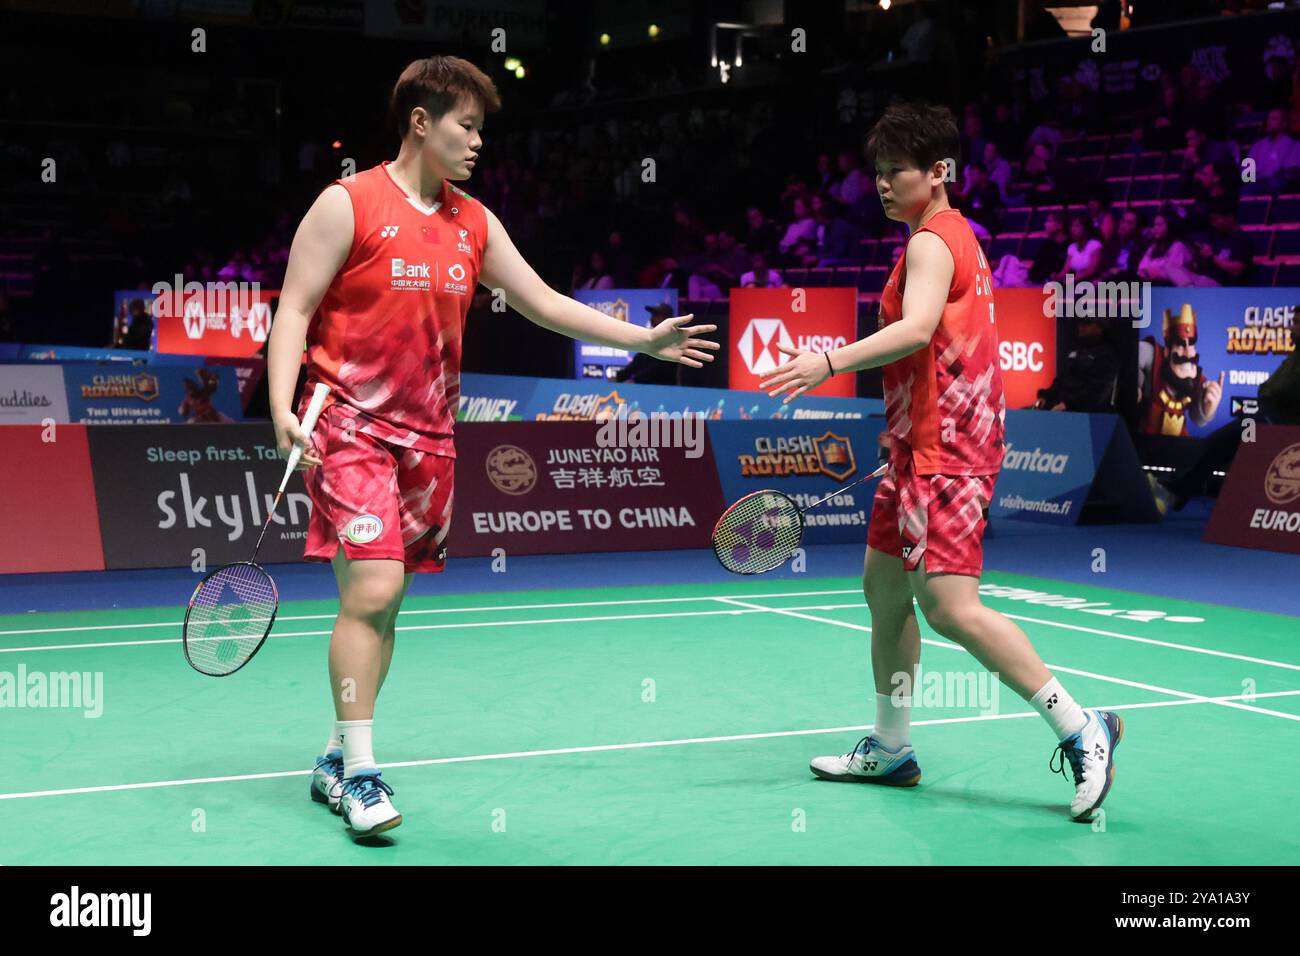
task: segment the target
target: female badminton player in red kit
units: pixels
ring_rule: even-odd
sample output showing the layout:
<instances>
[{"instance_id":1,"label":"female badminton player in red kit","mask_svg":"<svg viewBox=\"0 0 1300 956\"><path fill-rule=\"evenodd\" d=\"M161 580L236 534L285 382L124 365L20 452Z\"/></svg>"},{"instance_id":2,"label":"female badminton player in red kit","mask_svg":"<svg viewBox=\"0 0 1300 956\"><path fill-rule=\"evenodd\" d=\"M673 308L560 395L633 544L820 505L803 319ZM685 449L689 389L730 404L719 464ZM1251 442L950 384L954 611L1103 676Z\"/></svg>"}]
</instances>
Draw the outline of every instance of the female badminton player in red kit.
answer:
<instances>
[{"instance_id":1,"label":"female badminton player in red kit","mask_svg":"<svg viewBox=\"0 0 1300 956\"><path fill-rule=\"evenodd\" d=\"M469 179L481 146L484 115L501 107L493 82L481 71L460 58L436 56L411 63L391 92L391 117L402 142L396 159L328 185L306 213L295 235L267 352L271 407L279 451L285 457L294 443L304 446L304 477L313 505L304 556L333 564L341 604L329 647L329 668L336 720L312 776L310 796L340 813L353 834L363 836L390 830L402 822L372 751L374 707L393 654L397 613L413 573L443 571L452 506L453 424L458 410L462 330L475 286L503 290L506 303L536 324L561 334L696 367L712 360L717 344L697 337L715 331L715 325L690 325L691 315L666 320L651 330L611 318L549 288L521 256L494 213L451 183ZM309 439L303 434L291 403L305 344L308 373L303 408L318 382L331 386L330 400Z\"/></svg>"},{"instance_id":2,"label":"female badminton player in red kit","mask_svg":"<svg viewBox=\"0 0 1300 956\"><path fill-rule=\"evenodd\" d=\"M1114 774L1114 752L1124 724L1114 712L1082 709L1044 665L1022 630L1004 615L980 603L978 588L987 511L1004 452L1004 402L998 359L991 270L968 222L948 201L944 174L958 154L958 133L951 113L942 107L914 104L889 107L867 137L867 150L875 161L877 189L887 217L909 226L909 240L882 293L878 332L823 355L782 348L790 359L760 384L773 395L787 393L786 403L833 375L882 366L891 460L874 499L864 567L864 590L870 613L876 705L874 729L848 755L815 757L810 770L823 779L913 787L922 776L910 741L911 693L921 649L913 597L933 630L966 649L1041 714L1059 741L1060 773L1070 763L1076 792L1070 806L1071 818L1086 822L1108 794Z\"/></svg>"}]
</instances>

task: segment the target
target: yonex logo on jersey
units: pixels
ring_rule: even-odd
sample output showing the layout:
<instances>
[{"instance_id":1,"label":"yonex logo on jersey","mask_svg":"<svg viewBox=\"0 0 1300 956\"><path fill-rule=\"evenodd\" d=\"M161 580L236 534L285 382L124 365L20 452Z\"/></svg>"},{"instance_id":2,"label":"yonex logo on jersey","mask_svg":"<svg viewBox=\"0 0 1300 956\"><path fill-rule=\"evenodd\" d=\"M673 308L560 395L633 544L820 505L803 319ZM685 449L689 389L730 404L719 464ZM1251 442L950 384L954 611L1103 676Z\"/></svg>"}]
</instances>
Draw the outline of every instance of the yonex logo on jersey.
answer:
<instances>
[{"instance_id":1,"label":"yonex logo on jersey","mask_svg":"<svg viewBox=\"0 0 1300 956\"><path fill-rule=\"evenodd\" d=\"M385 226L381 229L380 236L386 238L392 236L396 236L400 227L392 224L392 226Z\"/></svg>"}]
</instances>

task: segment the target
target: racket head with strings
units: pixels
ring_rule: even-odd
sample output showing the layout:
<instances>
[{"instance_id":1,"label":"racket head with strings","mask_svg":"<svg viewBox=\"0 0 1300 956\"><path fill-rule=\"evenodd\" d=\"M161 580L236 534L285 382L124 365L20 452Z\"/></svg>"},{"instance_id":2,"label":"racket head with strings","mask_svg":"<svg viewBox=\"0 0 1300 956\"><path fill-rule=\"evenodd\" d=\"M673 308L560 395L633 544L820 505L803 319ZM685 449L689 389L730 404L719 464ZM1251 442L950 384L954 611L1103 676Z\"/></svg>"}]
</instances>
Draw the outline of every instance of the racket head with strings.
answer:
<instances>
[{"instance_id":1,"label":"racket head with strings","mask_svg":"<svg viewBox=\"0 0 1300 956\"><path fill-rule=\"evenodd\" d=\"M715 555L726 570L743 575L761 574L779 567L791 558L801 543L804 525L802 512L794 501L782 492L766 489L745 495L730 506L717 521L712 536Z\"/></svg>"},{"instance_id":2,"label":"racket head with strings","mask_svg":"<svg viewBox=\"0 0 1300 956\"><path fill-rule=\"evenodd\" d=\"M188 605L183 626L183 649L187 662L197 671L208 676L229 676L244 667L262 647L273 625L278 608L278 589L269 574L257 563L249 561L224 565L207 574L195 588Z\"/></svg>"}]
</instances>

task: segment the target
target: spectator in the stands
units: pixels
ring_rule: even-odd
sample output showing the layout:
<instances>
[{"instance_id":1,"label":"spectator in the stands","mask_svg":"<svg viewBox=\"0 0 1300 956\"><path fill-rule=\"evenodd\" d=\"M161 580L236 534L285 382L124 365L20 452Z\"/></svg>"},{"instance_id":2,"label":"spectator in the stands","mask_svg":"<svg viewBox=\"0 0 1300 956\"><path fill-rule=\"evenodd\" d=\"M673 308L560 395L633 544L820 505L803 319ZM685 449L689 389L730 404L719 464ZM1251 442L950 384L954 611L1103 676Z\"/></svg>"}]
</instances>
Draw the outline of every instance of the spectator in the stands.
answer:
<instances>
[{"instance_id":1,"label":"spectator in the stands","mask_svg":"<svg viewBox=\"0 0 1300 956\"><path fill-rule=\"evenodd\" d=\"M965 172L966 177L964 183L956 184L952 191L953 203L967 219L979 223L992 233L999 230L1005 214L1003 199L997 187L989 181L985 168L982 163L974 162L967 165Z\"/></svg>"},{"instance_id":2,"label":"spectator in the stands","mask_svg":"<svg viewBox=\"0 0 1300 956\"><path fill-rule=\"evenodd\" d=\"M804 257L803 262L806 266L827 267L853 265L857 260L857 232L842 216L828 195L820 193L812 197L811 204L816 226L814 241L810 250Z\"/></svg>"},{"instance_id":3,"label":"spectator in the stands","mask_svg":"<svg viewBox=\"0 0 1300 956\"><path fill-rule=\"evenodd\" d=\"M995 144L1000 158L1017 149L1023 139L1020 124L1016 121L1011 104L1005 101L1000 101L995 104L993 118L986 128L988 142ZM990 178L997 182L993 163L988 153L986 143L986 151L983 159L990 172Z\"/></svg>"},{"instance_id":4,"label":"spectator in the stands","mask_svg":"<svg viewBox=\"0 0 1300 956\"><path fill-rule=\"evenodd\" d=\"M703 249L703 238L706 232L704 224L692 211L687 203L678 199L673 206L674 229L670 243L670 255L679 260L687 256L700 253Z\"/></svg>"},{"instance_id":5,"label":"spectator in the stands","mask_svg":"<svg viewBox=\"0 0 1300 956\"><path fill-rule=\"evenodd\" d=\"M795 196L792 205L792 220L788 225L783 236L778 244L779 251L785 256L798 256L807 254L816 242L817 223L811 212L810 203L801 196Z\"/></svg>"},{"instance_id":6,"label":"spectator in the stands","mask_svg":"<svg viewBox=\"0 0 1300 956\"><path fill-rule=\"evenodd\" d=\"M778 236L774 227L758 206L750 206L746 212L746 225L744 235L744 244L751 254L756 253L772 253L777 249Z\"/></svg>"},{"instance_id":7,"label":"spectator in the stands","mask_svg":"<svg viewBox=\"0 0 1300 956\"><path fill-rule=\"evenodd\" d=\"M1242 185L1243 195L1275 195L1297 188L1297 182L1300 178L1300 142L1290 136L1287 127L1287 113L1281 108L1268 111L1265 122L1264 135L1249 148L1247 158L1253 161L1253 180Z\"/></svg>"},{"instance_id":8,"label":"spectator in the stands","mask_svg":"<svg viewBox=\"0 0 1300 956\"><path fill-rule=\"evenodd\" d=\"M613 276L616 288L626 288L632 285L636 269L635 261L626 248L622 232L614 229L610 234L607 240L605 256L609 274Z\"/></svg>"},{"instance_id":9,"label":"spectator in the stands","mask_svg":"<svg viewBox=\"0 0 1300 956\"><path fill-rule=\"evenodd\" d=\"M1034 285L1043 285L1057 275L1062 274L1070 239L1063 225L1060 212L1051 211L1046 214L1044 225L1045 237L1039 246L1028 272L1029 281Z\"/></svg>"},{"instance_id":10,"label":"spectator in the stands","mask_svg":"<svg viewBox=\"0 0 1300 956\"><path fill-rule=\"evenodd\" d=\"M1159 93L1155 102L1143 112L1142 143L1144 149L1166 151L1185 145L1185 133L1180 123L1187 119L1184 113L1181 94L1175 78L1167 74L1162 79Z\"/></svg>"},{"instance_id":11,"label":"spectator in the stands","mask_svg":"<svg viewBox=\"0 0 1300 956\"><path fill-rule=\"evenodd\" d=\"M784 283L779 273L769 267L767 257L763 252L752 253L751 260L751 270L741 275L740 286L748 288L782 287Z\"/></svg>"},{"instance_id":12,"label":"spectator in the stands","mask_svg":"<svg viewBox=\"0 0 1300 956\"><path fill-rule=\"evenodd\" d=\"M1192 207L1186 212L1190 222L1199 227L1208 223L1209 209L1211 205L1228 203L1235 207L1238 203L1239 183L1236 178L1225 178L1223 168L1208 160L1195 171L1189 188L1183 197L1193 199Z\"/></svg>"},{"instance_id":13,"label":"spectator in the stands","mask_svg":"<svg viewBox=\"0 0 1300 956\"><path fill-rule=\"evenodd\" d=\"M1183 187L1187 187L1198 170L1206 163L1211 163L1221 168L1235 167L1237 162L1233 146L1225 142L1210 138L1203 123L1189 126L1185 134L1186 148L1183 153L1180 169Z\"/></svg>"},{"instance_id":14,"label":"spectator in the stands","mask_svg":"<svg viewBox=\"0 0 1300 956\"><path fill-rule=\"evenodd\" d=\"M871 185L863 174L857 154L851 150L844 150L839 153L837 160L839 175L829 188L830 196L843 207L852 207L866 191L870 189Z\"/></svg>"},{"instance_id":15,"label":"spectator in the stands","mask_svg":"<svg viewBox=\"0 0 1300 956\"><path fill-rule=\"evenodd\" d=\"M1238 228L1236 204L1228 200L1218 200L1210 205L1209 216L1210 227L1191 235L1190 242L1193 252L1193 270L1223 286L1250 286L1254 271L1253 251L1250 241Z\"/></svg>"},{"instance_id":16,"label":"spectator in the stands","mask_svg":"<svg viewBox=\"0 0 1300 956\"><path fill-rule=\"evenodd\" d=\"M1147 249L1138 266L1138 278L1157 285L1186 287L1215 284L1193 273L1192 253L1181 239L1181 223L1173 213L1166 209L1154 215L1151 231L1152 243Z\"/></svg>"},{"instance_id":17,"label":"spectator in the stands","mask_svg":"<svg viewBox=\"0 0 1300 956\"><path fill-rule=\"evenodd\" d=\"M1094 234L1091 223L1085 214L1077 214L1071 217L1070 226L1070 242L1067 248L1064 265L1056 280L1064 282L1066 273L1073 274L1076 283L1096 278L1100 271L1102 255L1102 243Z\"/></svg>"},{"instance_id":18,"label":"spectator in the stands","mask_svg":"<svg viewBox=\"0 0 1300 956\"><path fill-rule=\"evenodd\" d=\"M1107 337L1107 322L1099 318L1079 318L1073 347L1058 361L1056 377L1048 388L1039 390L1034 408L1061 411L1102 413L1115 411L1120 363L1116 345Z\"/></svg>"},{"instance_id":19,"label":"spectator in the stands","mask_svg":"<svg viewBox=\"0 0 1300 956\"><path fill-rule=\"evenodd\" d=\"M829 190L836 178L835 169L829 153L819 153L816 162L816 172L813 187L815 192Z\"/></svg>"},{"instance_id":20,"label":"spectator in the stands","mask_svg":"<svg viewBox=\"0 0 1300 956\"><path fill-rule=\"evenodd\" d=\"M579 262L575 267L572 280L572 289L579 290L609 289L614 287L614 279L607 269L603 253L598 250L593 250L585 264Z\"/></svg>"},{"instance_id":21,"label":"spectator in the stands","mask_svg":"<svg viewBox=\"0 0 1300 956\"><path fill-rule=\"evenodd\" d=\"M132 298L129 303L129 320L124 332L115 346L124 349L147 350L151 347L154 322L145 306L144 298Z\"/></svg>"},{"instance_id":22,"label":"spectator in the stands","mask_svg":"<svg viewBox=\"0 0 1300 956\"><path fill-rule=\"evenodd\" d=\"M988 141L984 135L982 120L978 112L972 112L965 117L963 125L963 131L960 141L960 152L963 157L967 157L974 161L983 160L985 147Z\"/></svg>"},{"instance_id":23,"label":"spectator in the stands","mask_svg":"<svg viewBox=\"0 0 1300 956\"><path fill-rule=\"evenodd\" d=\"M1003 204L1011 204L1008 196L1011 185L1012 173L1011 165L1002 155L1001 147L995 140L989 140L985 145L983 156L983 164L989 180L998 190Z\"/></svg>"},{"instance_id":24,"label":"spectator in the stands","mask_svg":"<svg viewBox=\"0 0 1300 956\"><path fill-rule=\"evenodd\" d=\"M1129 208L1123 211L1117 222L1114 213L1109 213L1103 219L1101 234L1103 248L1101 279L1108 281L1121 280L1126 281L1136 278L1137 267L1145 253L1149 241L1143 235L1143 223L1141 211Z\"/></svg>"}]
</instances>

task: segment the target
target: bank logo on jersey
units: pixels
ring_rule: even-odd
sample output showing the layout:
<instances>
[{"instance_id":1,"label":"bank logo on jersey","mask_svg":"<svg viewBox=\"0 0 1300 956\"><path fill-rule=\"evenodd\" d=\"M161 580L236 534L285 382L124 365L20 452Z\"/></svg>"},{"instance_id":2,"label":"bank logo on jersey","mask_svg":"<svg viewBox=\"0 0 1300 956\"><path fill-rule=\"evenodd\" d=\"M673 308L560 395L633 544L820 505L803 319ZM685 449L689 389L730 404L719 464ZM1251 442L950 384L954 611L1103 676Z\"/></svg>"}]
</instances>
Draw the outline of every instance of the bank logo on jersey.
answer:
<instances>
[{"instance_id":1,"label":"bank logo on jersey","mask_svg":"<svg viewBox=\"0 0 1300 956\"><path fill-rule=\"evenodd\" d=\"M392 225L390 226L384 226L381 230L381 237L386 238L392 236L396 236L400 226Z\"/></svg>"},{"instance_id":2,"label":"bank logo on jersey","mask_svg":"<svg viewBox=\"0 0 1300 956\"><path fill-rule=\"evenodd\" d=\"M447 279L444 283L442 292L458 295L467 295L469 290L469 285L466 279L467 274L464 265L458 262L447 267Z\"/></svg>"},{"instance_id":3,"label":"bank logo on jersey","mask_svg":"<svg viewBox=\"0 0 1300 956\"><path fill-rule=\"evenodd\" d=\"M430 266L426 263L409 263L402 258L392 257L391 262L391 278L390 288L394 290L406 290L429 291L432 287Z\"/></svg>"}]
</instances>

